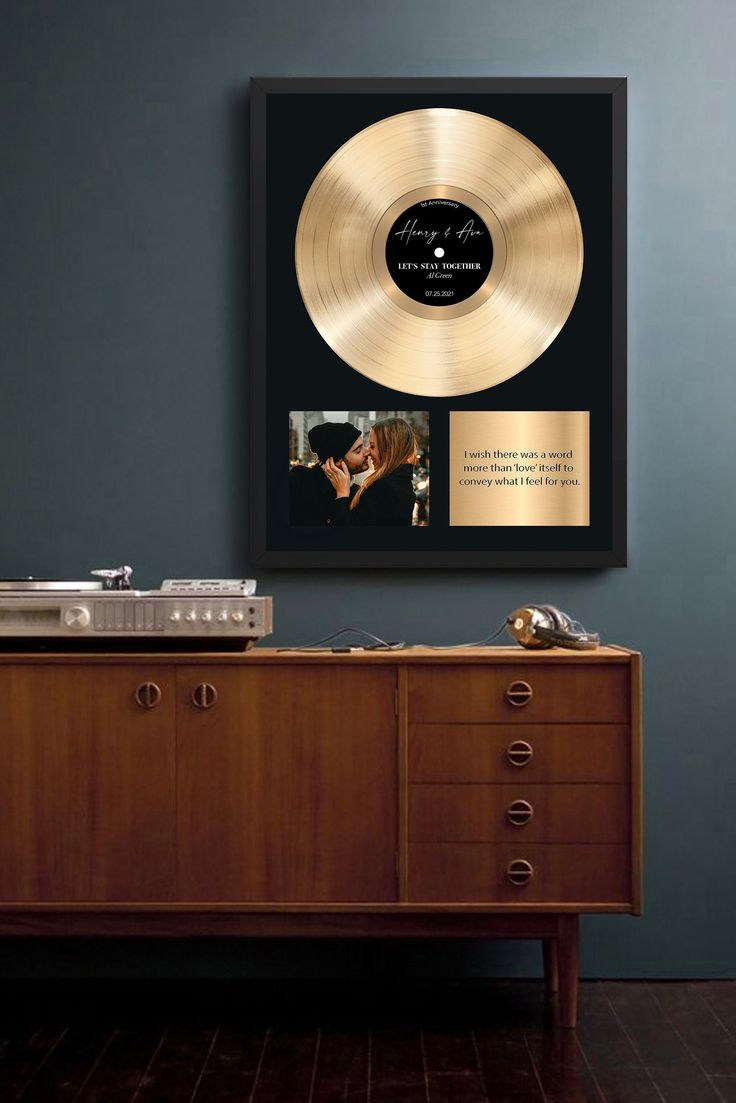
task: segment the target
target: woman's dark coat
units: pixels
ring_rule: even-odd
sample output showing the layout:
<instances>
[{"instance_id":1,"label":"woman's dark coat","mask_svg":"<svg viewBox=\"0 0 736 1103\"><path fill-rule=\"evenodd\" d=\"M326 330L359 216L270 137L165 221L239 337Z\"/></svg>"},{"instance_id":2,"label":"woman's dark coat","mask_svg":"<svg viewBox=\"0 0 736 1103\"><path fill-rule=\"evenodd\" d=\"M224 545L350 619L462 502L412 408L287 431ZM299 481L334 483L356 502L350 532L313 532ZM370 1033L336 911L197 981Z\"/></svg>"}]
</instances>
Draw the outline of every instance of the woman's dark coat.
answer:
<instances>
[{"instance_id":1,"label":"woman's dark coat","mask_svg":"<svg viewBox=\"0 0 736 1103\"><path fill-rule=\"evenodd\" d=\"M414 493L412 480L413 474L413 466L407 463L402 465L389 474L376 480L363 491L356 507L350 511L348 498L336 499L333 506L332 523L338 525L363 526L410 526L412 522L412 515L416 499Z\"/></svg>"}]
</instances>

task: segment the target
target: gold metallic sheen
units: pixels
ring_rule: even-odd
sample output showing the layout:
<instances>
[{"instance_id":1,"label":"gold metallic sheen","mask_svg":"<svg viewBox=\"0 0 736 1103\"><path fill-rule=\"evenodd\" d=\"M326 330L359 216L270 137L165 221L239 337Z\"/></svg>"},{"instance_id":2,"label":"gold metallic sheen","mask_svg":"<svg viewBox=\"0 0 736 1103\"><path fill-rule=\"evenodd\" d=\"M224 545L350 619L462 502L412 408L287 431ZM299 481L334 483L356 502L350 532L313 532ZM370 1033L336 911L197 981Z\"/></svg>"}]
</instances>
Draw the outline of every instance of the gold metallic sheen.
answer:
<instances>
[{"instance_id":1,"label":"gold metallic sheen","mask_svg":"<svg viewBox=\"0 0 736 1103\"><path fill-rule=\"evenodd\" d=\"M589 526L590 520L589 411L451 411L450 416L450 526ZM542 463L549 467L569 465L574 471L520 471L514 467L530 468ZM547 459L523 458L521 452L546 452ZM550 452L570 452L574 455L563 460L549 457ZM517 458L493 457L496 451L519 454ZM489 457L471 457L465 453L489 451ZM578 480L576 485L562 485L562 479ZM509 465L512 471L499 470Z\"/></svg>"},{"instance_id":2,"label":"gold metallic sheen","mask_svg":"<svg viewBox=\"0 0 736 1103\"><path fill-rule=\"evenodd\" d=\"M377 383L410 394L443 397L485 390L517 374L539 357L561 331L575 302L582 274L583 240L577 209L565 181L543 152L523 135L495 119L469 111L433 108L407 112L380 121L351 137L320 170L305 199L297 226L295 253L297 280L307 311L322 337L347 364ZM423 197L452 197L475 210L491 231L495 259L485 283L467 301L443 307L414 302L393 283L385 263L385 240L396 215Z\"/></svg>"}]
</instances>

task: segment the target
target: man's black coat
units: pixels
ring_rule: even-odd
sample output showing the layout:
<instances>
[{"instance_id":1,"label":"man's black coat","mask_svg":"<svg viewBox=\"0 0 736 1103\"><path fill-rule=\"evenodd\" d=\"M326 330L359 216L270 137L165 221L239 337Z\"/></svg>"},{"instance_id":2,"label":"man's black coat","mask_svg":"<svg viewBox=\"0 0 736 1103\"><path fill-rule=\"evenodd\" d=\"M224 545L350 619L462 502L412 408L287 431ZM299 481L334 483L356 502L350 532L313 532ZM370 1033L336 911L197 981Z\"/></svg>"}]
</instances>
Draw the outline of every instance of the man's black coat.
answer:
<instances>
[{"instance_id":1,"label":"man's black coat","mask_svg":"<svg viewBox=\"0 0 736 1103\"><path fill-rule=\"evenodd\" d=\"M289 474L289 497L290 525L323 526L333 522L333 512L336 499L335 490L320 466L307 467L299 465L292 468ZM351 498L357 491L357 486L351 484L350 493Z\"/></svg>"}]
</instances>

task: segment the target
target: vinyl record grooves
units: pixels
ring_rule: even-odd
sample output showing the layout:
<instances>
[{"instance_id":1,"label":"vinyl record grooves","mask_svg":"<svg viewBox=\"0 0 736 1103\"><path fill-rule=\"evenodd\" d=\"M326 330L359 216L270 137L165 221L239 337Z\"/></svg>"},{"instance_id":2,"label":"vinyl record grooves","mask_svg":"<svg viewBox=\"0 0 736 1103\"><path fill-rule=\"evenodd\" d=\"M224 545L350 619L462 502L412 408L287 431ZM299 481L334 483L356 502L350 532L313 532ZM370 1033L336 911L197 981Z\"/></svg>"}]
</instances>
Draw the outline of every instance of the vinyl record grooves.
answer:
<instances>
[{"instance_id":1,"label":"vinyl record grooves","mask_svg":"<svg viewBox=\"0 0 736 1103\"><path fill-rule=\"evenodd\" d=\"M582 273L583 243L579 217L570 191L554 165L530 140L496 119L464 110L435 108L412 111L386 118L356 134L335 153L317 175L305 199L297 227L295 254L298 283L307 311L322 337L348 365L381 385L410 394L441 397L485 390L519 373L541 355L562 329L575 301Z\"/></svg>"}]
</instances>

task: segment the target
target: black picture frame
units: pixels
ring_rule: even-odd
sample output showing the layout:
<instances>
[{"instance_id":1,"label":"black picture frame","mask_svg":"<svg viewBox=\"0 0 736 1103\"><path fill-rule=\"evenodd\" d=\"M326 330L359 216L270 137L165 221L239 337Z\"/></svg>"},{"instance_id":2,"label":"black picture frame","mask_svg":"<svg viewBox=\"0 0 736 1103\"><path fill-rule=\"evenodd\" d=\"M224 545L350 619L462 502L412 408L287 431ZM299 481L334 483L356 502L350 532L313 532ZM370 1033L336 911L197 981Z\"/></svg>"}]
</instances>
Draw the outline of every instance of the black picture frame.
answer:
<instances>
[{"instance_id":1,"label":"black picture frame","mask_svg":"<svg viewBox=\"0 0 736 1103\"><path fill-rule=\"evenodd\" d=\"M626 566L627 388L627 185L627 85L624 77L600 78L309 78L251 78L250 320L250 559L253 566L273 568L337 568L598 568ZM301 306L294 268L286 263L285 248L276 262L269 248L269 230L284 204L274 193L292 186L294 204L302 202L305 193L297 170L307 145L303 122L311 119L312 134L319 134L327 105L334 104L343 119L359 101L354 133L366 126L366 104L374 100L376 119L395 113L396 104L449 102L487 102L487 115L501 117L495 106L512 103L528 113L538 104L563 127L567 118L588 110L601 121L599 143L609 161L600 188L600 209L596 215L604 229L608 247L605 270L598 274L597 291L610 333L605 334L606 365L598 382L602 405L591 425L591 435L599 433L601 458L597 485L598 535L581 540L580 529L505 529L497 547L487 535L485 547L475 546L480 538L470 529L452 529L452 546L409 545L392 529L376 530L371 548L343 543L333 549L326 545L324 533L311 531L292 536L279 524L273 468L287 433L283 403L274 397L289 392L286 363L271 360L277 333L289 329ZM581 172L593 173L590 133L579 133L576 139ZM404 395L404 408L425 409L428 400ZM307 366L296 363L289 366L294 380ZM442 540L438 526L431 538ZM396 406L398 392L388 392ZM337 357L322 341L327 355Z\"/></svg>"}]
</instances>

